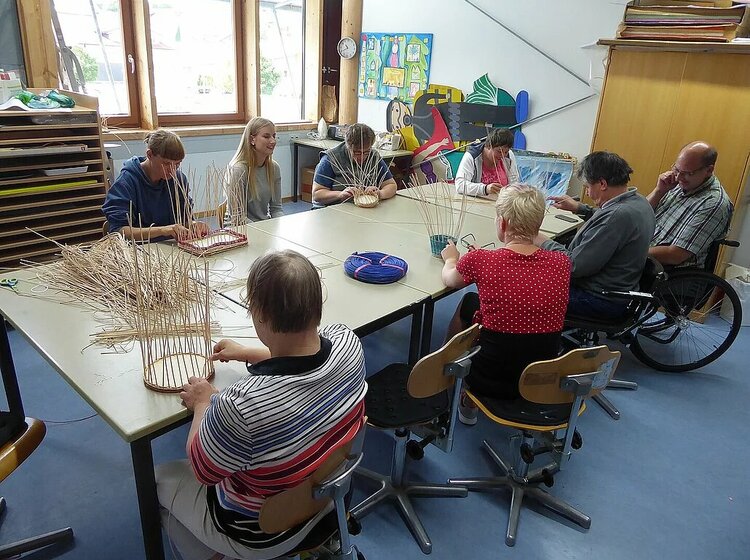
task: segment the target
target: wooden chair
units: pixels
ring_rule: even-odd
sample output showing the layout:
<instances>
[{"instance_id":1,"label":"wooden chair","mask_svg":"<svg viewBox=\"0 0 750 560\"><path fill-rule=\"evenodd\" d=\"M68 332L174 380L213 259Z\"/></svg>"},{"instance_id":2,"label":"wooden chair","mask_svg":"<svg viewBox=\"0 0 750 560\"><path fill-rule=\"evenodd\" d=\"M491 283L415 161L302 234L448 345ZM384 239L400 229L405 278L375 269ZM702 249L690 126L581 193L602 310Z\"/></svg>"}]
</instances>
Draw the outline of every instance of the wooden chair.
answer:
<instances>
[{"instance_id":1,"label":"wooden chair","mask_svg":"<svg viewBox=\"0 0 750 560\"><path fill-rule=\"evenodd\" d=\"M218 207L214 209L201 211L193 213L193 219L210 218L216 218L219 229L223 228L224 224L225 216L227 208L227 201L223 201Z\"/></svg>"},{"instance_id":2,"label":"wooden chair","mask_svg":"<svg viewBox=\"0 0 750 560\"><path fill-rule=\"evenodd\" d=\"M19 433L0 447L0 481L9 476L39 445L43 439L46 432L45 424L41 421L33 418L26 418ZM0 546L0 558L11 558L29 552L35 551L53 544L70 542L73 538L73 530L69 527L64 529L55 531L13 543ZM0 498L0 514L6 509L5 498Z\"/></svg>"},{"instance_id":3,"label":"wooden chair","mask_svg":"<svg viewBox=\"0 0 750 560\"><path fill-rule=\"evenodd\" d=\"M259 523L262 530L267 533L276 533L290 529L312 518L333 502L336 520L336 526L332 532L323 518L293 554L319 549L338 534L338 550L327 551L326 558L333 560L364 560L364 557L351 542L345 499L350 490L352 474L362 460L362 449L366 427L366 417L359 431L353 440L334 450L312 476L299 485L270 497L264 502L259 515Z\"/></svg>"},{"instance_id":4,"label":"wooden chair","mask_svg":"<svg viewBox=\"0 0 750 560\"><path fill-rule=\"evenodd\" d=\"M502 472L502 476L483 478L451 478L449 483L477 490L485 490L509 487L512 492L509 517L505 540L507 546L515 544L521 504L525 497L529 497L586 529L590 528L591 518L540 488L540 484L552 486L555 474L565 466L573 450L581 447L582 439L576 430L578 416L585 410L585 400L601 392L612 378L620 358L620 352L612 352L605 346L574 350L556 359L532 363L526 367L519 381L519 388L522 398L510 401L483 397L467 392L472 401L494 422L517 429L522 433L511 438L515 466L506 462L487 440L483 440L484 447ZM551 453L553 463L530 471L536 456ZM557 430L565 430L561 438L557 437Z\"/></svg>"},{"instance_id":5,"label":"wooden chair","mask_svg":"<svg viewBox=\"0 0 750 560\"><path fill-rule=\"evenodd\" d=\"M411 503L410 496L439 497L467 497L467 489L448 485L410 484L405 477L407 454L414 459L421 458L425 446L431 442L446 451L451 451L462 380L469 372L472 358L480 349L475 345L480 325L475 325L455 336L438 351L421 359L413 367L402 363L392 364L368 378L366 405L369 425L381 429L394 431L395 443L390 475L383 475L360 467L355 473L380 485L379 489L351 510L353 517L361 519L379 503L387 499L394 499L407 525L424 553L429 555L433 546ZM414 431L426 436L419 442L409 438Z\"/></svg>"}]
</instances>

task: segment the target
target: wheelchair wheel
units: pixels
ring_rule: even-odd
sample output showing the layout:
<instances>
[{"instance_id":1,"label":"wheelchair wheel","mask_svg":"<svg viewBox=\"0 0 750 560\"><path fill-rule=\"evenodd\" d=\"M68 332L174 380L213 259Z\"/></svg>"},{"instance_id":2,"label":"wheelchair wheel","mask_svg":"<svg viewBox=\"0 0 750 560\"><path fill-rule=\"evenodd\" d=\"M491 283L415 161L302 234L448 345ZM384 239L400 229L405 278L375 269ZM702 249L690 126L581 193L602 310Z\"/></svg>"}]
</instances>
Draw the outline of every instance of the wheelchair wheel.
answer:
<instances>
[{"instance_id":1,"label":"wheelchair wheel","mask_svg":"<svg viewBox=\"0 0 750 560\"><path fill-rule=\"evenodd\" d=\"M636 331L630 349L641 362L657 370L672 372L683 372L703 367L721 356L732 344L740 329L742 317L741 304L735 291L725 280L709 272L697 270L680 270L670 273L668 278L655 286L653 294L659 302L659 311ZM725 296L733 309L733 318L730 323L718 315Z\"/></svg>"}]
</instances>

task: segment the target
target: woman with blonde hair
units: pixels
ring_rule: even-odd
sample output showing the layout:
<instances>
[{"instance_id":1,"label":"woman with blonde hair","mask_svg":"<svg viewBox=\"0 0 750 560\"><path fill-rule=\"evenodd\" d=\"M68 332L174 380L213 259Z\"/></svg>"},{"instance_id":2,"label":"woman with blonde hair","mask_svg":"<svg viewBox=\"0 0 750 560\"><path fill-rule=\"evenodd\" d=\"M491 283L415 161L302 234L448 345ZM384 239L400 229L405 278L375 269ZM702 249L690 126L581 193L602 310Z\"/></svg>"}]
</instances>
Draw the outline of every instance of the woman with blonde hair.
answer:
<instances>
[{"instance_id":1,"label":"woman with blonde hair","mask_svg":"<svg viewBox=\"0 0 750 560\"><path fill-rule=\"evenodd\" d=\"M445 285L457 290L475 282L478 292L465 294L449 326L448 338L466 328L473 322L481 324L480 340L481 350L472 361L471 371L466 380L472 391L487 397L502 399L519 399L518 382L525 366L532 362L557 357L562 327L567 305L571 267L570 259L563 253L540 249L533 244L545 214L545 200L542 192L532 186L515 184L504 188L498 194L495 223L498 237L505 245L498 249L471 249L462 257L452 242L442 252L444 263L442 277ZM468 399L462 399L459 418L465 424L476 424L477 410Z\"/></svg>"},{"instance_id":2,"label":"woman with blonde hair","mask_svg":"<svg viewBox=\"0 0 750 560\"><path fill-rule=\"evenodd\" d=\"M192 209L187 178L178 168L185 156L185 149L178 135L170 130L158 129L148 134L144 141L147 147L145 157L135 156L124 162L121 172L108 191L102 210L106 217L110 233L119 232L127 238L139 241L156 241L167 238L182 239L204 236L209 230L205 223L191 221Z\"/></svg>"},{"instance_id":3,"label":"woman with blonde hair","mask_svg":"<svg viewBox=\"0 0 750 560\"><path fill-rule=\"evenodd\" d=\"M277 143L275 126L273 122L261 117L254 117L246 125L237 150L228 166L226 189L228 205L228 221L235 226L245 222L245 218L252 222L283 216L281 193L281 173L279 165L273 160L272 155Z\"/></svg>"}]
</instances>

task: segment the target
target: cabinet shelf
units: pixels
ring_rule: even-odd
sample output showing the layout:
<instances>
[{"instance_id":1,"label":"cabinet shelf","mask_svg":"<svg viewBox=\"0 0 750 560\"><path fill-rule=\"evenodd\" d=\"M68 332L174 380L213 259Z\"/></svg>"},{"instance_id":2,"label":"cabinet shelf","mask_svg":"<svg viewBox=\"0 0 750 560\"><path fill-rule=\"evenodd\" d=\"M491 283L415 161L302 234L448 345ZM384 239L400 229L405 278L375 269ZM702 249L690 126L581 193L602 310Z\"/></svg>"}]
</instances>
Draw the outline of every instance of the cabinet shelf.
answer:
<instances>
[{"instance_id":1,"label":"cabinet shelf","mask_svg":"<svg viewBox=\"0 0 750 560\"><path fill-rule=\"evenodd\" d=\"M59 257L60 249L56 243L76 244L93 242L100 237L104 220L101 209L106 193L105 162L97 98L66 91L78 104L73 110L57 111L0 111L0 264L4 267L17 267L23 259L49 260ZM73 172L46 176L46 170L60 170L70 168Z\"/></svg>"}]
</instances>

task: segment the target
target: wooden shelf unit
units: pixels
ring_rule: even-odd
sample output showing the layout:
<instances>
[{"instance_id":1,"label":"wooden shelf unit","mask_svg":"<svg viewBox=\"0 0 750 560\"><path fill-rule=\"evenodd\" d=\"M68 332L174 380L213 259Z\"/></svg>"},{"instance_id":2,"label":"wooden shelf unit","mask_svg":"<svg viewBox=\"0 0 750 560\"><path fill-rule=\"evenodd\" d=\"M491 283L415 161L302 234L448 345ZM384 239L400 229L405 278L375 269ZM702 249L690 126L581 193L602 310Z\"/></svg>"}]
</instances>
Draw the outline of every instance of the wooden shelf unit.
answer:
<instances>
[{"instance_id":1,"label":"wooden shelf unit","mask_svg":"<svg viewBox=\"0 0 750 560\"><path fill-rule=\"evenodd\" d=\"M101 209L106 194L105 161L97 98L69 92L62 92L76 100L76 108L63 111L0 111L0 268L19 267L21 259L45 261L55 258L60 250L54 241L67 244L90 243L100 238L104 219ZM45 176L47 170L56 170L70 168L71 172Z\"/></svg>"}]
</instances>

